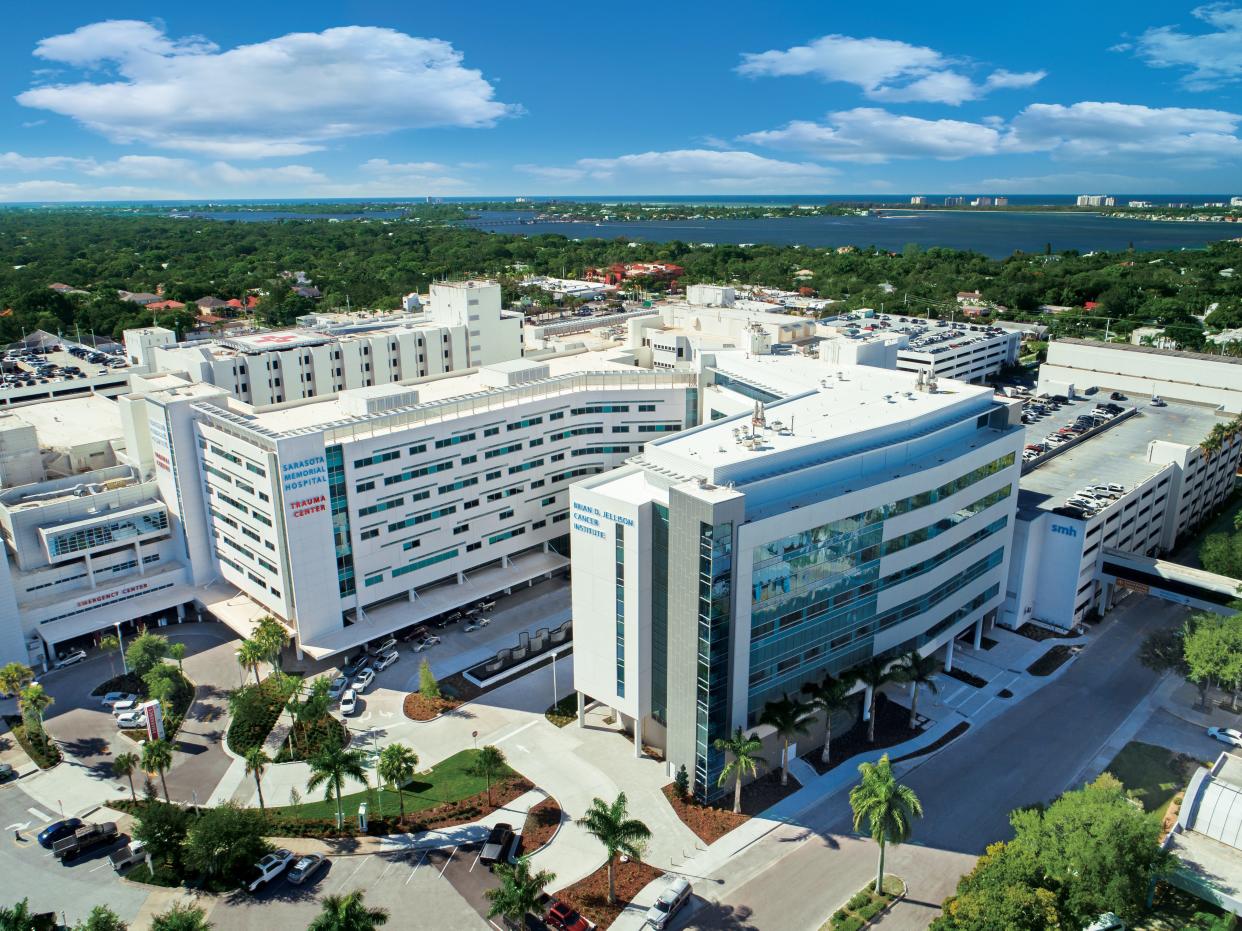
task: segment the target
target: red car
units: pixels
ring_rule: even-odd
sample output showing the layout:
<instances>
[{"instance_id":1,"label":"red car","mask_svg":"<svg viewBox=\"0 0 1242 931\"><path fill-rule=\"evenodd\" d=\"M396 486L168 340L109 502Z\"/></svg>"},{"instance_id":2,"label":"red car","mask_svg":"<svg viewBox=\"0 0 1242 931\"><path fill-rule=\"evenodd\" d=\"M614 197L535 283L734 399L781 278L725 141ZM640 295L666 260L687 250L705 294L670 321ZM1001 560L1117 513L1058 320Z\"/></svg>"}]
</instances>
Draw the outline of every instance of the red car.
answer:
<instances>
[{"instance_id":1,"label":"red car","mask_svg":"<svg viewBox=\"0 0 1242 931\"><path fill-rule=\"evenodd\" d=\"M546 918L548 924L563 931L590 931L594 926L565 903L556 900L548 911Z\"/></svg>"}]
</instances>

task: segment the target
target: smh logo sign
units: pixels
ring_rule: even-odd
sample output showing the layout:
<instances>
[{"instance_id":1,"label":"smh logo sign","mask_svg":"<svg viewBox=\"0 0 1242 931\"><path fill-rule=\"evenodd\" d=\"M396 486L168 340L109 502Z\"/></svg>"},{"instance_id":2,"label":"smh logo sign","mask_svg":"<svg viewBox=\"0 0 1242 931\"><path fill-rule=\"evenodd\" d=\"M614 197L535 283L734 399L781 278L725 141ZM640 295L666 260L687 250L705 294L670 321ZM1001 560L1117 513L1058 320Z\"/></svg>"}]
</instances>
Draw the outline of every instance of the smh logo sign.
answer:
<instances>
[{"instance_id":1,"label":"smh logo sign","mask_svg":"<svg viewBox=\"0 0 1242 931\"><path fill-rule=\"evenodd\" d=\"M1078 529L1071 526L1054 524L1051 528L1053 533L1067 536L1073 538L1078 536Z\"/></svg>"}]
</instances>

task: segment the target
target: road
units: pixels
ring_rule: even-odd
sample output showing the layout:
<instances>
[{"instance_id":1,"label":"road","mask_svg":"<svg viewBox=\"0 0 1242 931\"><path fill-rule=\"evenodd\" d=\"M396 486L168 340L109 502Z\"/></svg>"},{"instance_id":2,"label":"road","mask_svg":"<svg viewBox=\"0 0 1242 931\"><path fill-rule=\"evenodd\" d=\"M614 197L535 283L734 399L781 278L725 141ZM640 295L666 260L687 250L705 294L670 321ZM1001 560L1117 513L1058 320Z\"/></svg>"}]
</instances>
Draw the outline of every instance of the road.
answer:
<instances>
[{"instance_id":1,"label":"road","mask_svg":"<svg viewBox=\"0 0 1242 931\"><path fill-rule=\"evenodd\" d=\"M1060 794L1153 689L1159 677L1139 663L1137 654L1145 635L1159 627L1181 623L1185 610L1153 599L1131 597L1110 616L1110 624L1064 673L1039 691L971 731L943 751L910 768L899 768L900 779L918 793L927 815L915 828L916 843L889 850L891 869L907 878L913 903L882 922L884 928L925 928L957 881L989 843L1011 836L1007 812ZM727 868L696 885L715 901L689 915L682 928L816 928L873 874L875 845L851 836L850 812L844 791L803 812L799 822L781 826L731 859Z\"/></svg>"}]
</instances>

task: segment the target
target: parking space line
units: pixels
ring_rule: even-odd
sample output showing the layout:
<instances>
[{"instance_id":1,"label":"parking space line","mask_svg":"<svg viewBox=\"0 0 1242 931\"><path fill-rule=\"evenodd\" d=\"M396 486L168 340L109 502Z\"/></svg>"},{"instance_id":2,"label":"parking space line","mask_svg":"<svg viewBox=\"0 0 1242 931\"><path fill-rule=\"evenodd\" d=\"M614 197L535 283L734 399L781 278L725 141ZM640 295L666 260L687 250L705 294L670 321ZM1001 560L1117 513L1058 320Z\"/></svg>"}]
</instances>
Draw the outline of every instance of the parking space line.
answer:
<instances>
[{"instance_id":1,"label":"parking space line","mask_svg":"<svg viewBox=\"0 0 1242 931\"><path fill-rule=\"evenodd\" d=\"M359 864L347 879L343 880L340 886L338 886L338 892L344 889L345 885L352 881L355 876L367 865L370 859L371 858L363 856L359 858Z\"/></svg>"},{"instance_id":2,"label":"parking space line","mask_svg":"<svg viewBox=\"0 0 1242 931\"><path fill-rule=\"evenodd\" d=\"M481 845L478 852L476 855L475 861L472 864L468 872L473 872L473 870L478 863L481 858L483 848Z\"/></svg>"},{"instance_id":3,"label":"parking space line","mask_svg":"<svg viewBox=\"0 0 1242 931\"><path fill-rule=\"evenodd\" d=\"M411 870L407 879L403 885L407 885L412 879L418 869L426 859L430 851L423 851L423 855Z\"/></svg>"},{"instance_id":4,"label":"parking space line","mask_svg":"<svg viewBox=\"0 0 1242 931\"><path fill-rule=\"evenodd\" d=\"M389 871L401 862L401 856L396 856L391 861L381 874L378 880L383 880Z\"/></svg>"},{"instance_id":5,"label":"parking space line","mask_svg":"<svg viewBox=\"0 0 1242 931\"><path fill-rule=\"evenodd\" d=\"M441 876L443 876L448 867L453 861L453 859L458 848L458 845L455 845L450 852L440 873Z\"/></svg>"},{"instance_id":6,"label":"parking space line","mask_svg":"<svg viewBox=\"0 0 1242 931\"><path fill-rule=\"evenodd\" d=\"M26 810L37 818L43 821L50 821L53 816L48 814L37 808L31 807Z\"/></svg>"}]
</instances>

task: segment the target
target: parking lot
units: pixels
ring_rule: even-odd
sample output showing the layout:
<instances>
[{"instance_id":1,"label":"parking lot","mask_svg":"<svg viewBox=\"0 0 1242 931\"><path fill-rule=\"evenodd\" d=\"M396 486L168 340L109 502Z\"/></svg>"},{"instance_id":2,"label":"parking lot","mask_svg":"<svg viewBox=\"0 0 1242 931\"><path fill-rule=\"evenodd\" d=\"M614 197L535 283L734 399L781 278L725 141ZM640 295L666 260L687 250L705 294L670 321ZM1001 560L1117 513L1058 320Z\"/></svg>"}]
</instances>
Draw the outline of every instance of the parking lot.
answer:
<instances>
[{"instance_id":1,"label":"parking lot","mask_svg":"<svg viewBox=\"0 0 1242 931\"><path fill-rule=\"evenodd\" d=\"M478 862L481 844L470 844L448 849L387 854L331 857L327 866L308 883L297 887L282 876L255 894L238 893L218 901L209 916L217 931L267 931L272 928L306 927L319 911L323 897L361 890L369 907L385 908L390 914L389 927L423 927L441 929L488 929L486 891L498 883L489 870Z\"/></svg>"},{"instance_id":2,"label":"parking lot","mask_svg":"<svg viewBox=\"0 0 1242 931\"><path fill-rule=\"evenodd\" d=\"M123 355L115 356L83 349L80 355L69 351L73 344L51 344L59 347L54 351L44 352L9 349L4 355L4 371L0 379L5 386L23 386L70 381L126 367L126 362Z\"/></svg>"}]
</instances>

